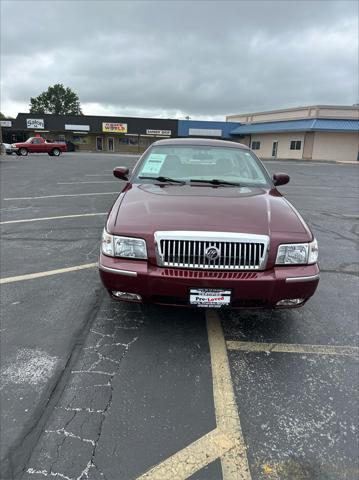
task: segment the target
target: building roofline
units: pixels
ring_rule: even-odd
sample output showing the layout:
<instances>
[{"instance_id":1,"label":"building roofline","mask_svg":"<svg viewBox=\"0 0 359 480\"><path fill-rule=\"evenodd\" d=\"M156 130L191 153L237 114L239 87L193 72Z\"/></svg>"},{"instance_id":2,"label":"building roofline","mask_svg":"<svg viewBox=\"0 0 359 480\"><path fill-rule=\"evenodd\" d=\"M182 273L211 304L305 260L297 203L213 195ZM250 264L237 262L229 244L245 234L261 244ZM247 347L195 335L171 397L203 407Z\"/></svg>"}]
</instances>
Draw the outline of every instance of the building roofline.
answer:
<instances>
[{"instance_id":1,"label":"building roofline","mask_svg":"<svg viewBox=\"0 0 359 480\"><path fill-rule=\"evenodd\" d=\"M142 117L123 115L116 115L118 116L110 115L90 115L82 114L84 115L68 114L46 114L38 113L18 112L16 119L20 116L31 116L54 117L78 117L79 119L84 118L98 118L96 119L107 118L115 119L122 118L140 119L149 120L163 120L180 121L176 118L150 117Z\"/></svg>"},{"instance_id":2,"label":"building roofline","mask_svg":"<svg viewBox=\"0 0 359 480\"><path fill-rule=\"evenodd\" d=\"M349 110L358 109L359 111L359 105L355 104L351 106L347 105L306 105L281 109L270 110L253 112L242 113L227 115L226 118L237 117L242 116L268 114L297 111L305 109L318 109L323 108L336 110L337 109Z\"/></svg>"}]
</instances>

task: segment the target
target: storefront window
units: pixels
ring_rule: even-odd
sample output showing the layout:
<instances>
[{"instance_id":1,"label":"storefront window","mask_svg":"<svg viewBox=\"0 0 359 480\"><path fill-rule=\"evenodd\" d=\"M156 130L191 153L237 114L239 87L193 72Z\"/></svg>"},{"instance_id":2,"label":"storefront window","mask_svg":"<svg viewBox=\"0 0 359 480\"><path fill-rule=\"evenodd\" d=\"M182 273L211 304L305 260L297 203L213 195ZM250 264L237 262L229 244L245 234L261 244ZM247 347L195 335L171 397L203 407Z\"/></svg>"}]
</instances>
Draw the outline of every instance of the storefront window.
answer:
<instances>
[{"instance_id":1,"label":"storefront window","mask_svg":"<svg viewBox=\"0 0 359 480\"><path fill-rule=\"evenodd\" d=\"M136 136L128 136L124 137L120 137L119 139L119 143L123 145L138 145L138 137Z\"/></svg>"}]
</instances>

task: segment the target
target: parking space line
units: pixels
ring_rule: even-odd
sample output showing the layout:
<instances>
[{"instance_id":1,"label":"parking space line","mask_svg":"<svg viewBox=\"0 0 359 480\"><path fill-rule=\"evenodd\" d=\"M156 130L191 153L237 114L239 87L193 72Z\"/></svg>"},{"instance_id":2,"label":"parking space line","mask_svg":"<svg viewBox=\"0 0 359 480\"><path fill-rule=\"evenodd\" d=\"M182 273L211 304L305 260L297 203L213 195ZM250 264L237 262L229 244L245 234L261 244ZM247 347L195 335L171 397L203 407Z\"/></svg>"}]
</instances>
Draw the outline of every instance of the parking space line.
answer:
<instances>
[{"instance_id":1,"label":"parking space line","mask_svg":"<svg viewBox=\"0 0 359 480\"><path fill-rule=\"evenodd\" d=\"M269 343L239 341L228 341L226 342L228 350L233 350L251 352L265 352L294 353L307 354L330 355L358 357L359 355L359 347L351 346L316 345L300 344Z\"/></svg>"},{"instance_id":2,"label":"parking space line","mask_svg":"<svg viewBox=\"0 0 359 480\"><path fill-rule=\"evenodd\" d=\"M237 406L234 394L229 365L226 345L219 317L216 312L208 310L206 314L208 338L210 351L212 371L215 412L217 428L153 467L145 473L138 477L137 480L185 480L218 458L222 460L222 480L251 480L245 444L243 439Z\"/></svg>"},{"instance_id":3,"label":"parking space line","mask_svg":"<svg viewBox=\"0 0 359 480\"><path fill-rule=\"evenodd\" d=\"M101 213L97 213L77 214L60 216L46 217L38 218L24 219L18 220L4 221L0 222L0 225L11 224L30 222L42 221L51 220L63 219L72 218L86 217L95 216L100 216L107 215L106 211Z\"/></svg>"},{"instance_id":4,"label":"parking space line","mask_svg":"<svg viewBox=\"0 0 359 480\"><path fill-rule=\"evenodd\" d=\"M231 450L224 454L221 460L222 466L223 480L250 480L251 476L249 468L246 450L246 446L243 438L237 404L235 399L231 377L226 345L219 317L217 313L211 309L206 312L208 338L210 347L212 371L214 399L217 427L223 432L235 438L235 445Z\"/></svg>"},{"instance_id":5,"label":"parking space line","mask_svg":"<svg viewBox=\"0 0 359 480\"><path fill-rule=\"evenodd\" d=\"M220 432L219 429L215 429L194 442L188 446L168 458L137 478L137 480L183 480L188 478L196 472L215 460L233 447L233 440L225 434Z\"/></svg>"},{"instance_id":6,"label":"parking space line","mask_svg":"<svg viewBox=\"0 0 359 480\"><path fill-rule=\"evenodd\" d=\"M64 268L60 269L40 272L35 273L9 277L0 278L0 284L5 284L22 281L35 279L60 274L92 268L96 267L99 264L93 263Z\"/></svg>"},{"instance_id":7,"label":"parking space line","mask_svg":"<svg viewBox=\"0 0 359 480\"><path fill-rule=\"evenodd\" d=\"M118 191L114 192L99 192L91 193L69 194L65 194L51 195L45 196L23 197L14 197L4 198L3 201L19 200L23 200L44 199L50 198L71 197L89 196L104 195L110 195L117 194L117 195L121 192Z\"/></svg>"}]
</instances>

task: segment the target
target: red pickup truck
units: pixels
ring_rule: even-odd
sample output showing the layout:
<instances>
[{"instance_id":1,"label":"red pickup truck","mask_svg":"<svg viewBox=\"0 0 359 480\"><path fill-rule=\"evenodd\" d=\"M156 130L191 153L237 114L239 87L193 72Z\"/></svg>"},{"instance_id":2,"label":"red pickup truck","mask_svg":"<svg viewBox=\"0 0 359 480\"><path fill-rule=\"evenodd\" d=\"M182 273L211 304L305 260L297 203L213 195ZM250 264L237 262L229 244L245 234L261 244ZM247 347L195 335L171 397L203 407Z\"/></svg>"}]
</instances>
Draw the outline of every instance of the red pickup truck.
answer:
<instances>
[{"instance_id":1,"label":"red pickup truck","mask_svg":"<svg viewBox=\"0 0 359 480\"><path fill-rule=\"evenodd\" d=\"M59 156L63 152L67 152L67 147L66 143L60 143L52 142L48 141L41 137L31 137L24 142L19 142L11 144L11 150L20 156L25 156L29 153L47 153L51 156Z\"/></svg>"}]
</instances>

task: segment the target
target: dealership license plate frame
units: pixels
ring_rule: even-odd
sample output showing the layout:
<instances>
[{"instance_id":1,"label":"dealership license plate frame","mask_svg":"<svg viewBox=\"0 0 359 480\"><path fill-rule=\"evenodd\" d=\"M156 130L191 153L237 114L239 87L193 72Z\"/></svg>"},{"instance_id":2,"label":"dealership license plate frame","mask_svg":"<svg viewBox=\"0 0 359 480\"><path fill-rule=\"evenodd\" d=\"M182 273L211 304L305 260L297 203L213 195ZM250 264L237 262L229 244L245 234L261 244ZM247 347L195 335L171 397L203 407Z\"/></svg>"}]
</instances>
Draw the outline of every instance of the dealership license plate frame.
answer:
<instances>
[{"instance_id":1,"label":"dealership license plate frame","mask_svg":"<svg viewBox=\"0 0 359 480\"><path fill-rule=\"evenodd\" d=\"M219 289L197 288L189 288L189 304L192 306L196 306L200 308L217 308L228 307L231 305L232 295L232 289ZM197 301L192 297L197 297ZM220 299L221 296L224 299ZM202 298L202 300L199 299Z\"/></svg>"}]
</instances>

